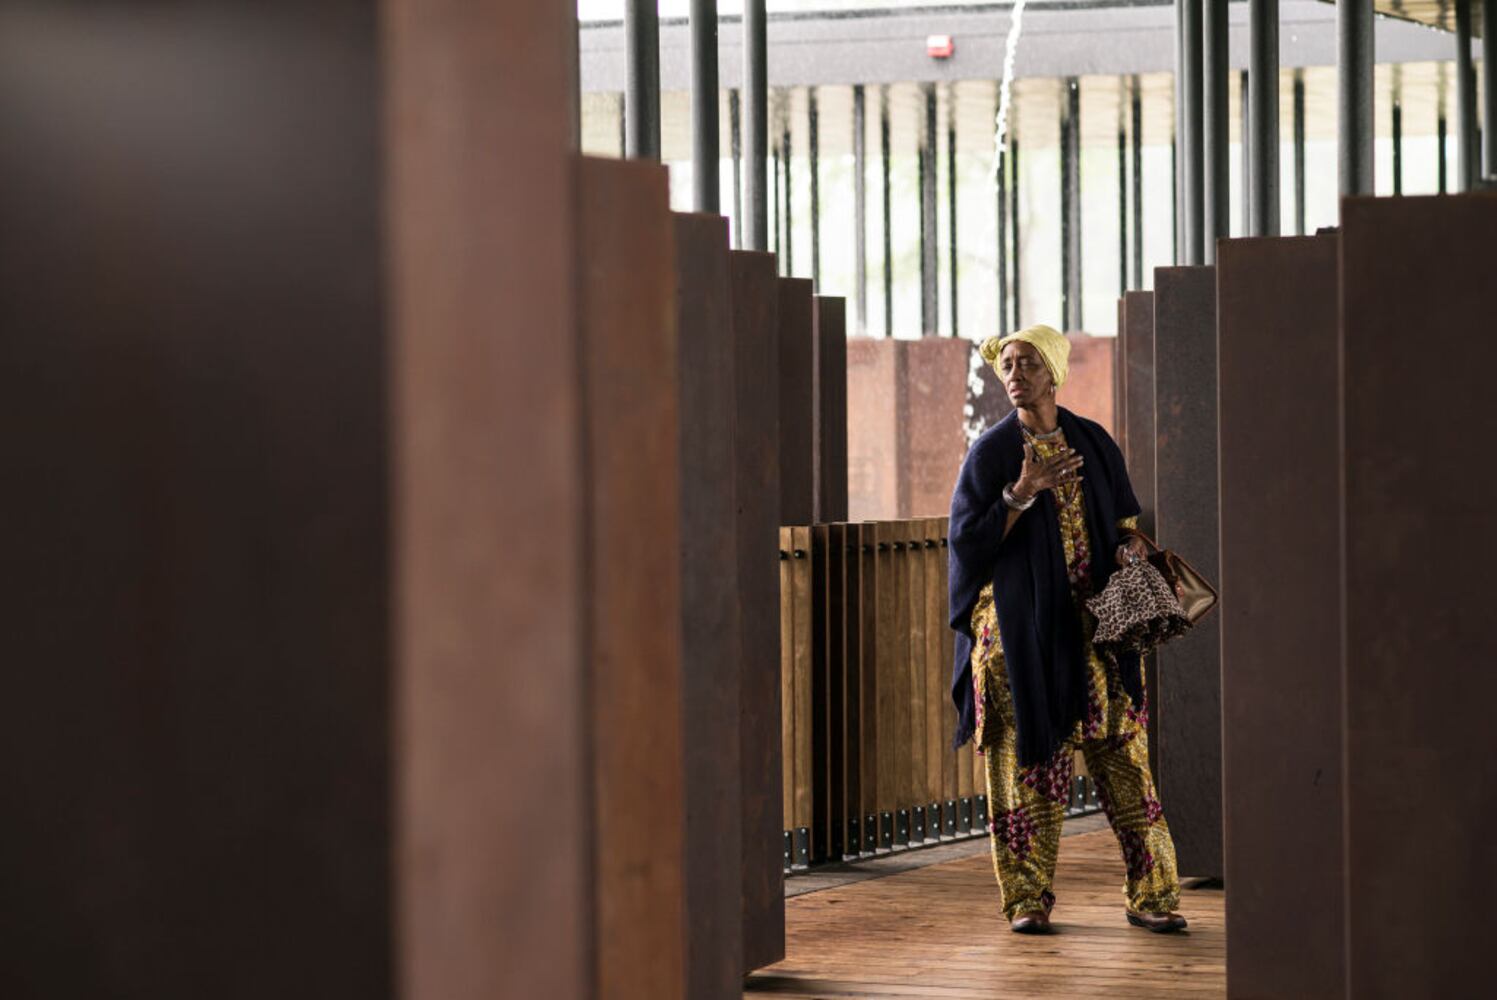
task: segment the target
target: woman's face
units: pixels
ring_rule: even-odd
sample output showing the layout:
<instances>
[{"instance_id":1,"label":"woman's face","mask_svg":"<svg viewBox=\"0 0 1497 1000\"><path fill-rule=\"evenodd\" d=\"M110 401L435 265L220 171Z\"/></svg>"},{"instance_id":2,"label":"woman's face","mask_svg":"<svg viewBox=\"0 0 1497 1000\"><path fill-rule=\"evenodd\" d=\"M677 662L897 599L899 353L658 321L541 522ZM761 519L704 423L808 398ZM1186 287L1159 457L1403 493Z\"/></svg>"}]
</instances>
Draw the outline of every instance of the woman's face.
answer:
<instances>
[{"instance_id":1,"label":"woman's face","mask_svg":"<svg viewBox=\"0 0 1497 1000\"><path fill-rule=\"evenodd\" d=\"M1003 382L1011 403L1017 408L1031 406L1049 393L1052 379L1037 349L1028 343L1017 341L1006 346L1000 356L998 372Z\"/></svg>"}]
</instances>

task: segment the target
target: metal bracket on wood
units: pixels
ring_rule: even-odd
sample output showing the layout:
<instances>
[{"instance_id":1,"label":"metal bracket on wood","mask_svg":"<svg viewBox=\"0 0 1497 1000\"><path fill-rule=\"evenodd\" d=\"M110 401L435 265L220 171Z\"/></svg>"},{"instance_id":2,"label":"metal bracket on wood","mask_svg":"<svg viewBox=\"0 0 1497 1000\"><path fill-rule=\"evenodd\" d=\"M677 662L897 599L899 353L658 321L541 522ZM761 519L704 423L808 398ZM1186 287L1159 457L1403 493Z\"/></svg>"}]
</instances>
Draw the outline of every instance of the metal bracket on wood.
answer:
<instances>
[{"instance_id":1,"label":"metal bracket on wood","mask_svg":"<svg viewBox=\"0 0 1497 1000\"><path fill-rule=\"evenodd\" d=\"M911 819L909 810L902 809L897 811L894 838L894 846L899 847L907 847L910 841L911 833Z\"/></svg>"},{"instance_id":2,"label":"metal bracket on wood","mask_svg":"<svg viewBox=\"0 0 1497 1000\"><path fill-rule=\"evenodd\" d=\"M810 828L802 827L796 829L794 833L794 858L792 867L796 870L803 870L809 868L810 860Z\"/></svg>"},{"instance_id":3,"label":"metal bracket on wood","mask_svg":"<svg viewBox=\"0 0 1497 1000\"><path fill-rule=\"evenodd\" d=\"M958 831L963 834L971 834L974 829L973 798L964 796L960 801L960 806L957 814L958 818Z\"/></svg>"}]
</instances>

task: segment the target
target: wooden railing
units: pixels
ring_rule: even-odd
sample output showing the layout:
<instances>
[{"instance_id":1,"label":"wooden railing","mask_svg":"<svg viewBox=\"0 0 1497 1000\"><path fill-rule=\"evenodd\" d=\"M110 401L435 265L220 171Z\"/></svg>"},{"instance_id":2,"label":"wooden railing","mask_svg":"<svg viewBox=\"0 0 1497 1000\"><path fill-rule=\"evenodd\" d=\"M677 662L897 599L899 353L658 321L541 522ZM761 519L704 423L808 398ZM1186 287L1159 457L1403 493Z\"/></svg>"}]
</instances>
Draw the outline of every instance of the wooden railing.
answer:
<instances>
[{"instance_id":1,"label":"wooden railing","mask_svg":"<svg viewBox=\"0 0 1497 1000\"><path fill-rule=\"evenodd\" d=\"M954 636L948 625L948 555L945 518L782 527L780 536L782 725L786 870L985 833L988 813L981 763L969 747L951 750L956 718L949 698ZM1091 812L1097 801L1084 776L1073 787L1072 813Z\"/></svg>"}]
</instances>

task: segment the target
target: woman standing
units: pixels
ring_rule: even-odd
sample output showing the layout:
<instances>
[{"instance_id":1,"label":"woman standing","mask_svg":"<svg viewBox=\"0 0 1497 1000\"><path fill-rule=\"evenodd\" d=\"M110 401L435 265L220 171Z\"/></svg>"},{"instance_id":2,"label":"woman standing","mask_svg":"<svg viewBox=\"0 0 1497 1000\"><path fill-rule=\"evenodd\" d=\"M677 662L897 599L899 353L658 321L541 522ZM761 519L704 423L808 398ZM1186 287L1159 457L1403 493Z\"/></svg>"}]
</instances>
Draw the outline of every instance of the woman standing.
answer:
<instances>
[{"instance_id":1,"label":"woman standing","mask_svg":"<svg viewBox=\"0 0 1497 1000\"><path fill-rule=\"evenodd\" d=\"M1135 533L1139 511L1118 446L1101 426L1057 406L1056 393L1066 379L1070 346L1064 336L1048 326L1034 326L1006 338L989 338L980 350L997 371L1016 410L978 438L968 453L953 497L949 532L952 628L957 630L953 696L959 715L956 746L972 739L985 759L993 855L1005 916L1017 933L1047 933L1055 897L1051 889L1075 751L1081 751L1126 862L1126 917L1130 923L1159 933L1183 929L1174 848L1149 769L1146 732L1148 707L1137 656L1107 662L1094 651L1091 640L1096 624L1083 601L1104 587L1117 564L1148 555Z\"/></svg>"}]
</instances>

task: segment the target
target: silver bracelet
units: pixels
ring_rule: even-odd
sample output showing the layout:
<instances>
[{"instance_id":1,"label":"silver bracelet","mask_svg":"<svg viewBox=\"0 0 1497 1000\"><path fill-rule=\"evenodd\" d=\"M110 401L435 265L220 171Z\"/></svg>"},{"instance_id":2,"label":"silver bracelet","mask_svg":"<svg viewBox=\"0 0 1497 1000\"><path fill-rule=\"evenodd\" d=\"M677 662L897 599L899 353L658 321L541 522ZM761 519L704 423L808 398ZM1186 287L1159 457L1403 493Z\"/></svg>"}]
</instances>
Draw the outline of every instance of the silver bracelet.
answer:
<instances>
[{"instance_id":1,"label":"silver bracelet","mask_svg":"<svg viewBox=\"0 0 1497 1000\"><path fill-rule=\"evenodd\" d=\"M1035 502L1038 496L1032 496L1025 500L1019 500L1013 492L1013 483L1005 485L1002 492L1002 498L1005 506L1014 511L1019 512L1027 511Z\"/></svg>"}]
</instances>

